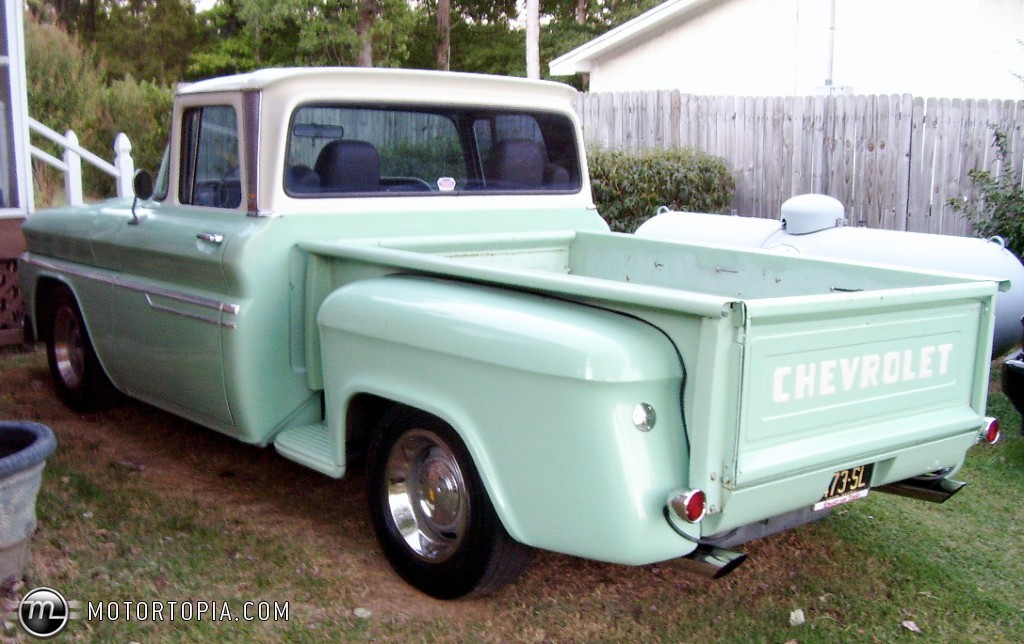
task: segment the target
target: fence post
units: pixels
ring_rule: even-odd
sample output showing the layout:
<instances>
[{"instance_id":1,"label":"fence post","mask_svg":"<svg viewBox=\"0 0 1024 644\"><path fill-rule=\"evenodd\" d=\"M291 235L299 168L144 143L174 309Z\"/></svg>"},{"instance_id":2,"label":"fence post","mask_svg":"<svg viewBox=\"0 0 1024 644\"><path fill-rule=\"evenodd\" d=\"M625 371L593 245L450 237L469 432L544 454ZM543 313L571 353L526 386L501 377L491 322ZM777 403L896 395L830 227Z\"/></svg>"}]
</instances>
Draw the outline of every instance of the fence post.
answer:
<instances>
[{"instance_id":1,"label":"fence post","mask_svg":"<svg viewBox=\"0 0 1024 644\"><path fill-rule=\"evenodd\" d=\"M125 197L132 196L133 192L134 162L131 154L132 146L128 137L122 132L115 137L114 144L114 149L115 153L114 164L118 171L117 180L117 193L118 197Z\"/></svg>"},{"instance_id":2,"label":"fence post","mask_svg":"<svg viewBox=\"0 0 1024 644\"><path fill-rule=\"evenodd\" d=\"M79 146L78 136L70 129L64 133L69 145L65 149L63 155L63 161L66 167L65 176L65 188L66 196L69 205L75 206L83 204L83 195L81 165L81 156L71 148Z\"/></svg>"}]
</instances>

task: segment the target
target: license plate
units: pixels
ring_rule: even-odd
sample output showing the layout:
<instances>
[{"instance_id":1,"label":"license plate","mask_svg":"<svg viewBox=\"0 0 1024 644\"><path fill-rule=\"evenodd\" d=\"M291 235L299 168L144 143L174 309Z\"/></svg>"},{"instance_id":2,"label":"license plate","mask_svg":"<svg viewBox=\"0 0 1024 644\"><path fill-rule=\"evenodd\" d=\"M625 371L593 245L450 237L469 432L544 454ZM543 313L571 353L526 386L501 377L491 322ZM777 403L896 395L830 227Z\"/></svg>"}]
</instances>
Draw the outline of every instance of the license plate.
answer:
<instances>
[{"instance_id":1,"label":"license plate","mask_svg":"<svg viewBox=\"0 0 1024 644\"><path fill-rule=\"evenodd\" d=\"M870 481L874 464L866 464L837 471L833 476L821 500L814 505L814 510L818 511L827 509L866 497L870 489Z\"/></svg>"}]
</instances>

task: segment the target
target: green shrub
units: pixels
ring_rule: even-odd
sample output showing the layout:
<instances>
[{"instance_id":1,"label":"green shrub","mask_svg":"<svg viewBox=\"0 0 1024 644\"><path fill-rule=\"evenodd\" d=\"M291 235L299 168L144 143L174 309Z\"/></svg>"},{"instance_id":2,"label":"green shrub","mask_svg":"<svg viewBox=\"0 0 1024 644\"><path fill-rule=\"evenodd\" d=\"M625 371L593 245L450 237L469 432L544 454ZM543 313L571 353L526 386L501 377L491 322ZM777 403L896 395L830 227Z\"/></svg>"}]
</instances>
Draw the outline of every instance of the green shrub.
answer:
<instances>
[{"instance_id":1,"label":"green shrub","mask_svg":"<svg viewBox=\"0 0 1024 644\"><path fill-rule=\"evenodd\" d=\"M101 97L104 118L100 128L100 136L106 143L99 155L108 156L116 135L121 132L126 134L132 145L132 156L137 168L144 168L155 174L159 166L168 138L173 98L173 90L147 81L137 81L130 77L114 81L102 90Z\"/></svg>"},{"instance_id":2,"label":"green shrub","mask_svg":"<svg viewBox=\"0 0 1024 644\"><path fill-rule=\"evenodd\" d=\"M80 45L76 39L56 25L39 23L30 19L26 21L26 59L29 112L32 117L58 132L72 129L79 133L93 130L98 122L100 111L100 91L103 85L103 75L101 67L91 54Z\"/></svg>"},{"instance_id":3,"label":"green shrub","mask_svg":"<svg viewBox=\"0 0 1024 644\"><path fill-rule=\"evenodd\" d=\"M76 40L60 27L26 19L26 66L29 116L62 135L69 129L74 130L79 139L79 143L88 149L95 149L99 139L93 138L101 116L100 91L102 87L102 73L96 60ZM54 202L54 193L62 194L63 184L62 174L40 161L34 161L33 169L37 206L43 207ZM34 145L60 159L63 150L34 133L31 138ZM86 190L92 189L93 176L85 172Z\"/></svg>"},{"instance_id":4,"label":"green shrub","mask_svg":"<svg viewBox=\"0 0 1024 644\"><path fill-rule=\"evenodd\" d=\"M465 163L458 141L445 139L441 143L426 142L422 143L400 142L387 147L380 147L381 165L381 173L386 176L438 177L447 176L459 176L460 172L464 174Z\"/></svg>"},{"instance_id":5,"label":"green shrub","mask_svg":"<svg viewBox=\"0 0 1024 644\"><path fill-rule=\"evenodd\" d=\"M1008 248L1019 257L1024 257L1024 189L1021 175L1012 167L1012 157L1007 132L996 130L994 134L997 161L1002 167L1002 173L996 174L988 170L974 169L968 173L982 198L979 202L971 203L961 199L950 199L950 206L971 218L976 233L983 237L999 236L1005 240Z\"/></svg>"},{"instance_id":6,"label":"green shrub","mask_svg":"<svg viewBox=\"0 0 1024 644\"><path fill-rule=\"evenodd\" d=\"M723 159L689 149L651 150L640 152L596 149L588 154L593 195L599 211L614 231L632 232L644 221L654 215L659 207L665 206L674 210L697 212L725 212L732 200L735 187L733 178Z\"/></svg>"},{"instance_id":7,"label":"green shrub","mask_svg":"<svg viewBox=\"0 0 1024 644\"><path fill-rule=\"evenodd\" d=\"M44 125L62 134L70 129L76 133L80 145L108 161L113 161L113 142L118 132L125 132L132 144L132 153L136 166L156 171L167 140L172 96L172 91L149 82L138 82L130 77L105 83L105 67L74 37L58 26L39 22L30 18L26 20L26 65L30 116ZM60 172L36 160L33 171L37 205L42 207L62 200L63 177ZM110 176L83 162L83 186L86 194L95 197L112 196L116 187ZM32 135L32 144L60 158L64 150L38 135Z\"/></svg>"}]
</instances>

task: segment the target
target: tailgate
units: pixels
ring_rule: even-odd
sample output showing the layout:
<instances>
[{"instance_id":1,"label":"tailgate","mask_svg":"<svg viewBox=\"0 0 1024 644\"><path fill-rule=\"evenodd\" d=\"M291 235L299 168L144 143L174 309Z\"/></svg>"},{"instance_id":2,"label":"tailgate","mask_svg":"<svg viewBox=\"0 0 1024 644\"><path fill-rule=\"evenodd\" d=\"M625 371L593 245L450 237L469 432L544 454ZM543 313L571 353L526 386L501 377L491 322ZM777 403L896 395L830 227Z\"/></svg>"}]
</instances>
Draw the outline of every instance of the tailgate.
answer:
<instances>
[{"instance_id":1,"label":"tailgate","mask_svg":"<svg viewBox=\"0 0 1024 644\"><path fill-rule=\"evenodd\" d=\"M937 449L942 439L978 431L985 411L996 282L973 283L810 297L747 301L740 325L742 375L737 430L731 455L726 454L733 490L818 469L870 463L880 455L915 446L922 450ZM962 453L950 464L951 455L936 454L936 464L955 465Z\"/></svg>"}]
</instances>

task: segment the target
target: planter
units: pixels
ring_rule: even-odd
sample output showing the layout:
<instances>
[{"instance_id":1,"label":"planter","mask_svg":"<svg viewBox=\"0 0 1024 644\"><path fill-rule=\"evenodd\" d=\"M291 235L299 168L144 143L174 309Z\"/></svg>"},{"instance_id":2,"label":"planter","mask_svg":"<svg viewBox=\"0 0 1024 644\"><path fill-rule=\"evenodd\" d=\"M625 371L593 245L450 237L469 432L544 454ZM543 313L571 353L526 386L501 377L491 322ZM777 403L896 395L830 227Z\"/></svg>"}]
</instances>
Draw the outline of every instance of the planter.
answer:
<instances>
[{"instance_id":1,"label":"planter","mask_svg":"<svg viewBox=\"0 0 1024 644\"><path fill-rule=\"evenodd\" d=\"M28 559L30 539L36 528L35 503L41 480L45 459L51 455L56 447L56 440L52 431L47 426L30 422L0 422L0 583L14 577L20 577Z\"/></svg>"}]
</instances>

